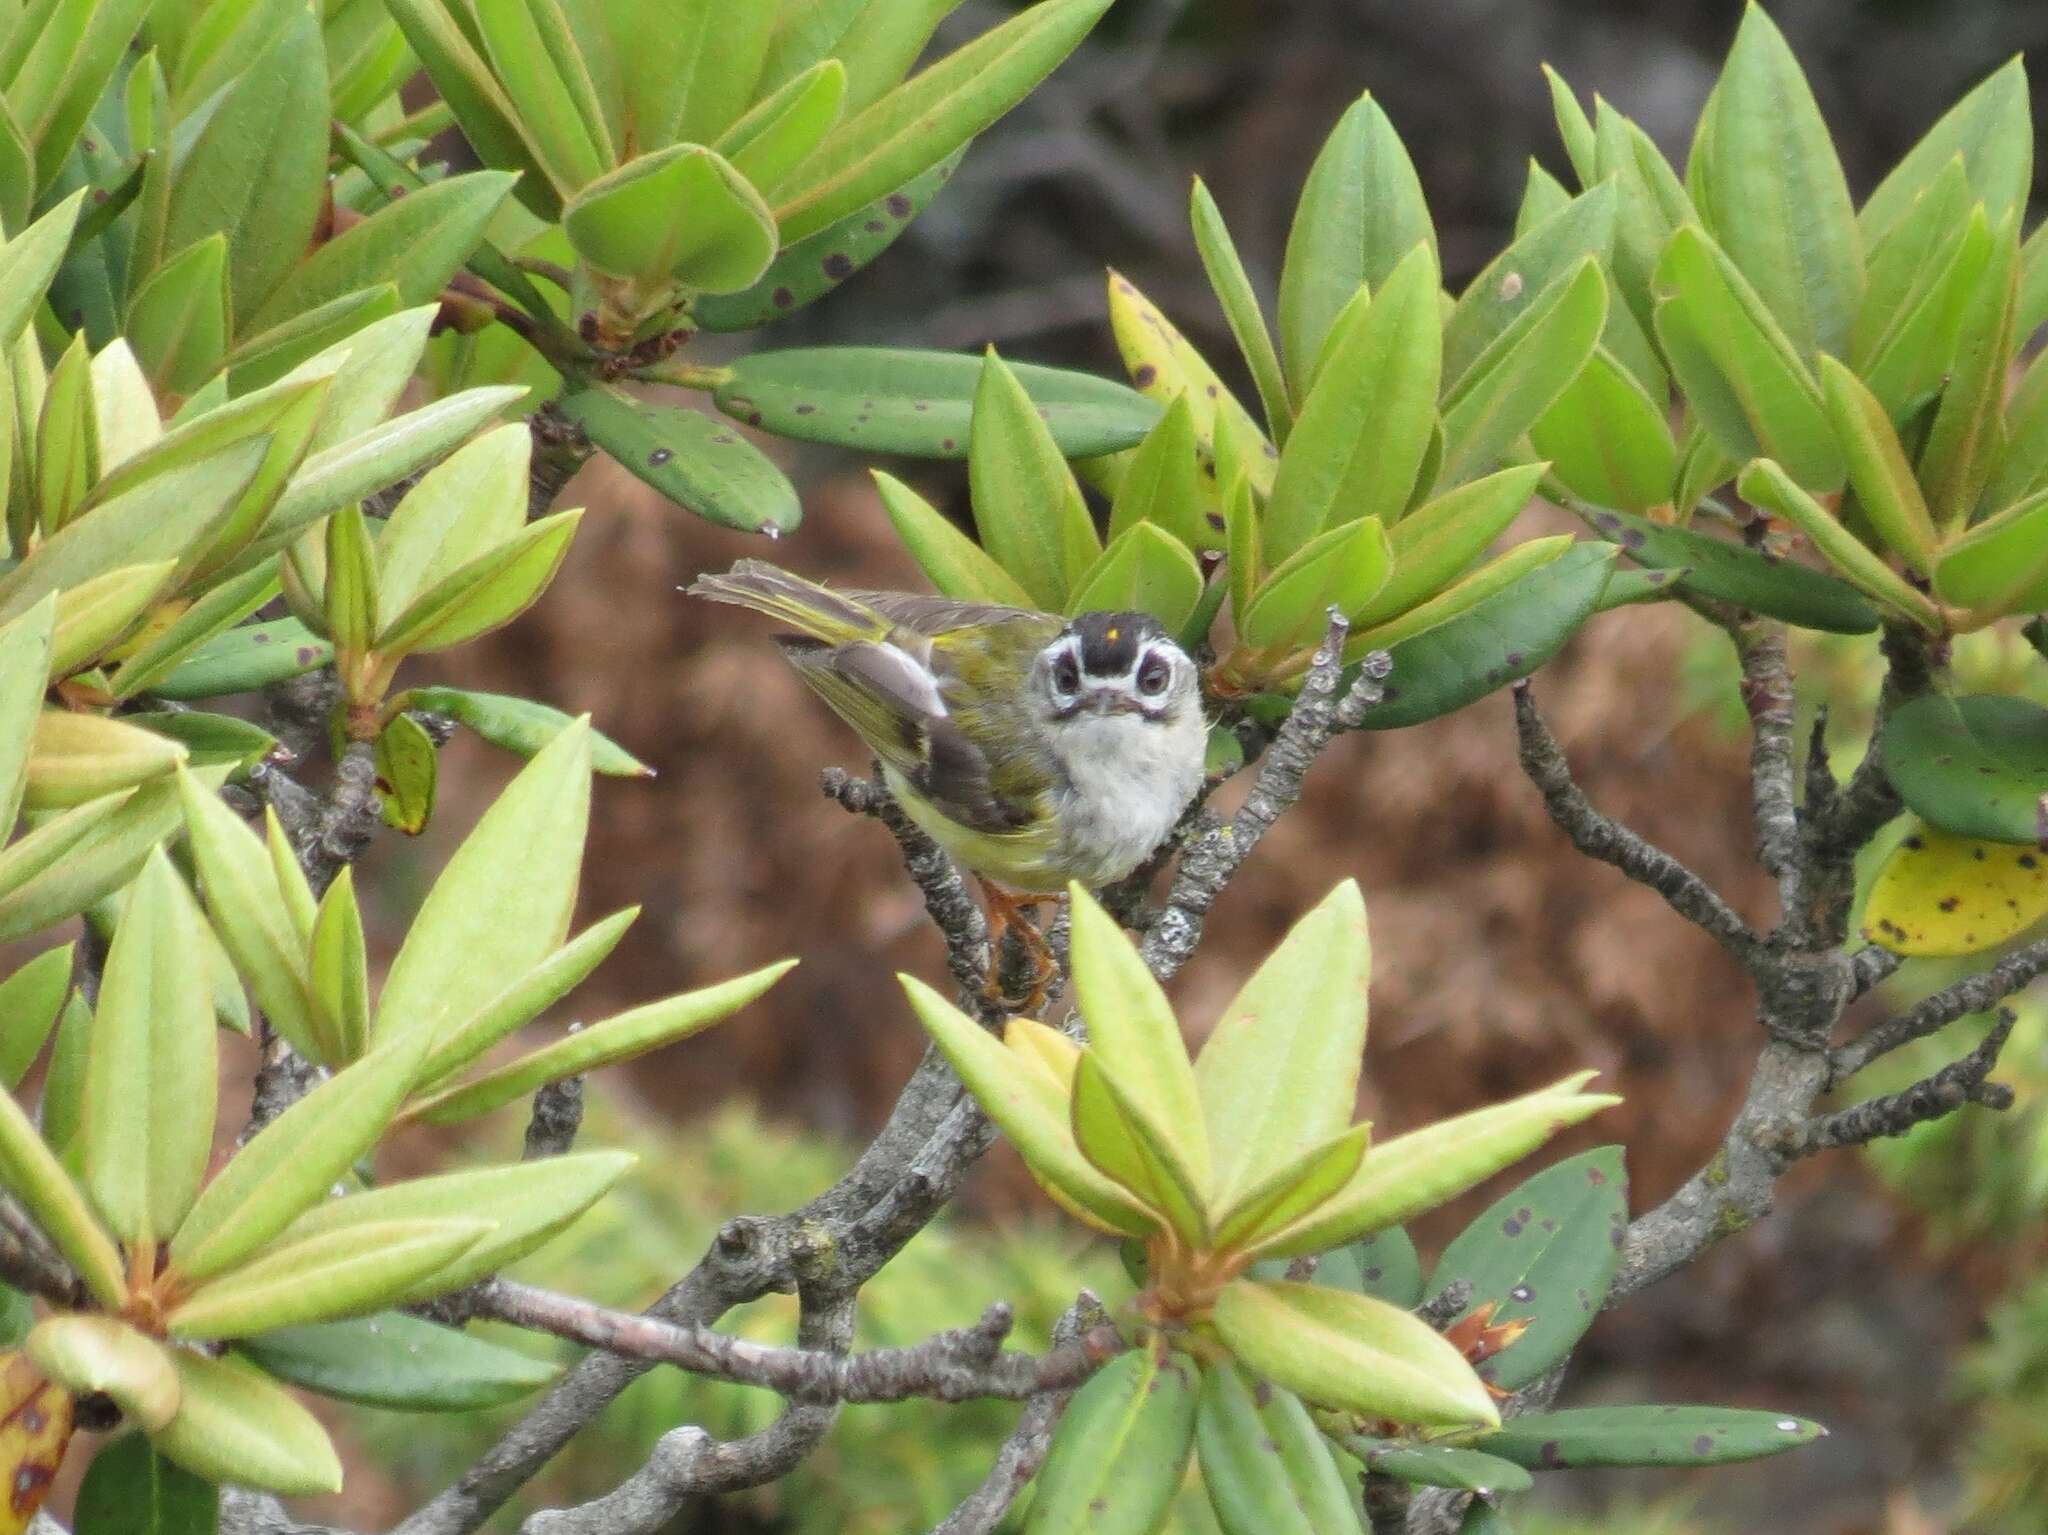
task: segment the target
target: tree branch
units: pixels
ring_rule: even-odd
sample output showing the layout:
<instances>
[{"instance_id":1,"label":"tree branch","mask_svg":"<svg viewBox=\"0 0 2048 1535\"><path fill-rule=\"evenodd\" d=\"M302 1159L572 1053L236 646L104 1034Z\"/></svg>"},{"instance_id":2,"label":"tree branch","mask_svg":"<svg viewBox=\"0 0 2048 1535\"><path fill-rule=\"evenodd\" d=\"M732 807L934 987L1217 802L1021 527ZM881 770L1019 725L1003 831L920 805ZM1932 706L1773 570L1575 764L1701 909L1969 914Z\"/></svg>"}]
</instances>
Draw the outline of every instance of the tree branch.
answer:
<instances>
[{"instance_id":1,"label":"tree branch","mask_svg":"<svg viewBox=\"0 0 2048 1535\"><path fill-rule=\"evenodd\" d=\"M1987 1082L2016 1020L2011 1009L2001 1009L1993 1028L1969 1054L1908 1087L1799 1124L1784 1135L1779 1146L1786 1158L1802 1157L1824 1149L1863 1144L1875 1139L1905 1134L1919 1124L1942 1117L1972 1103L1996 1110L2010 1109L2014 1095L2008 1086Z\"/></svg>"},{"instance_id":2,"label":"tree branch","mask_svg":"<svg viewBox=\"0 0 2048 1535\"><path fill-rule=\"evenodd\" d=\"M1800 865L1799 827L1794 780L1794 693L1782 625L1749 618L1729 630L1742 670L1741 695L1752 724L1751 775L1758 862L1779 884L1782 906L1788 916L1797 909Z\"/></svg>"},{"instance_id":3,"label":"tree branch","mask_svg":"<svg viewBox=\"0 0 2048 1535\"><path fill-rule=\"evenodd\" d=\"M642 1360L670 1364L695 1374L773 1390L791 1401L815 1404L895 1402L919 1396L954 1402L988 1397L1019 1400L1078 1385L1104 1358L1122 1347L1113 1330L1102 1328L1039 1357L1002 1349L1014 1321L1008 1305L992 1304L974 1326L937 1333L918 1345L852 1354L768 1346L696 1326L681 1326L620 1311L501 1278L481 1287L474 1313Z\"/></svg>"},{"instance_id":4,"label":"tree branch","mask_svg":"<svg viewBox=\"0 0 2048 1535\"><path fill-rule=\"evenodd\" d=\"M1343 673L1342 652L1350 628L1346 620L1333 608L1324 639L1315 652L1295 704L1261 760L1250 792L1235 817L1226 822L1212 821L1194 833L1184 845L1166 903L1147 927L1139 949L1151 971L1163 981L1178 971L1193 954L1200 941L1206 916L1220 893L1275 821L1298 801L1309 769L1336 732L1359 728L1367 711L1383 697L1381 684L1392 668L1387 652L1377 651L1366 658L1350 688L1338 696Z\"/></svg>"},{"instance_id":5,"label":"tree branch","mask_svg":"<svg viewBox=\"0 0 2048 1535\"><path fill-rule=\"evenodd\" d=\"M2015 993L2048 970L2048 939L2039 939L2008 954L1989 969L1966 978L1936 992L1905 1011L1875 1025L1834 1052L1832 1082L1847 1079L1877 1059L1970 1014L1986 1010Z\"/></svg>"},{"instance_id":6,"label":"tree branch","mask_svg":"<svg viewBox=\"0 0 2048 1535\"><path fill-rule=\"evenodd\" d=\"M1552 820L1583 854L1615 867L1630 878L1657 892L1677 913L1711 935L1753 974L1764 957L1764 942L1700 876L1632 830L1598 811L1573 779L1565 753L1539 711L1527 681L1514 684L1514 705L1522 769L1542 794Z\"/></svg>"}]
</instances>

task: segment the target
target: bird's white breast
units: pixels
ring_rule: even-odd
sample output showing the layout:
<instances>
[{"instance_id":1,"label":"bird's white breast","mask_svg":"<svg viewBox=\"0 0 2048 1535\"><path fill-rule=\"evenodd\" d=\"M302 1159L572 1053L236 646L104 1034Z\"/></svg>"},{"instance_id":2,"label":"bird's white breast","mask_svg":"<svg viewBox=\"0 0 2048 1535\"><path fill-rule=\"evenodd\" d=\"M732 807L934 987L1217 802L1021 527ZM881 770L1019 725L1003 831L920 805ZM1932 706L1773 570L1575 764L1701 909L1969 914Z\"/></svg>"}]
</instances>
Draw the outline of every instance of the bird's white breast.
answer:
<instances>
[{"instance_id":1,"label":"bird's white breast","mask_svg":"<svg viewBox=\"0 0 2048 1535\"><path fill-rule=\"evenodd\" d=\"M1199 710L1190 708L1181 719L1155 723L1126 713L1077 718L1061 730L1056 749L1067 780L1058 814L1063 833L1061 859L1069 875L1092 887L1112 882L1133 871L1167 836L1200 786L1208 728Z\"/></svg>"}]
</instances>

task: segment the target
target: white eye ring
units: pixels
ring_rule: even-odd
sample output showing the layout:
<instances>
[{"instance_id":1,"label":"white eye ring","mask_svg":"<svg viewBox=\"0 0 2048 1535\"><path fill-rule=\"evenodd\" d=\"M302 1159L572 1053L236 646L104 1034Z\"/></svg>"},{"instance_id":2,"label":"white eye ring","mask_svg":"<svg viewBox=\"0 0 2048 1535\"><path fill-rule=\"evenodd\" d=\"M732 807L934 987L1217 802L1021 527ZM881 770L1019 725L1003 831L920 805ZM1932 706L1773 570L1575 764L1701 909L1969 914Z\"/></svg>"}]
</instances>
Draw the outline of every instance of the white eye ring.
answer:
<instances>
[{"instance_id":1,"label":"white eye ring","mask_svg":"<svg viewBox=\"0 0 2048 1535\"><path fill-rule=\"evenodd\" d=\"M1150 697L1157 697L1165 692L1171 680L1172 672L1171 662L1163 652L1157 649L1149 649L1137 669L1136 681L1139 692Z\"/></svg>"},{"instance_id":2,"label":"white eye ring","mask_svg":"<svg viewBox=\"0 0 2048 1535\"><path fill-rule=\"evenodd\" d=\"M1062 695L1071 695L1078 692L1080 685L1080 670L1078 661L1071 648L1063 649L1053 663L1051 680L1055 691Z\"/></svg>"}]
</instances>

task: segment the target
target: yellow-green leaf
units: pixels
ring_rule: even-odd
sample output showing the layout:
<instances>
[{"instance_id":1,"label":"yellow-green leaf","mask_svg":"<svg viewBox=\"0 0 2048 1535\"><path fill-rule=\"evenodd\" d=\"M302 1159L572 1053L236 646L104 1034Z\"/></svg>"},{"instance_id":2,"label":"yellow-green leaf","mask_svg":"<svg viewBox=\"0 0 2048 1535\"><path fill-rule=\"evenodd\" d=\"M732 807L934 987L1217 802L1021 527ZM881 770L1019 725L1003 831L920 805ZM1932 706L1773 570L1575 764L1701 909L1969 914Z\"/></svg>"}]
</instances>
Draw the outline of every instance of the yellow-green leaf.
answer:
<instances>
[{"instance_id":1,"label":"yellow-green leaf","mask_svg":"<svg viewBox=\"0 0 2048 1535\"><path fill-rule=\"evenodd\" d=\"M1908 833L1880 867L1863 910L1862 933L1869 942L1902 956L1964 957L1995 949L2036 925L2048 912L2048 858L2033 847L1956 836L1915 820Z\"/></svg>"}]
</instances>

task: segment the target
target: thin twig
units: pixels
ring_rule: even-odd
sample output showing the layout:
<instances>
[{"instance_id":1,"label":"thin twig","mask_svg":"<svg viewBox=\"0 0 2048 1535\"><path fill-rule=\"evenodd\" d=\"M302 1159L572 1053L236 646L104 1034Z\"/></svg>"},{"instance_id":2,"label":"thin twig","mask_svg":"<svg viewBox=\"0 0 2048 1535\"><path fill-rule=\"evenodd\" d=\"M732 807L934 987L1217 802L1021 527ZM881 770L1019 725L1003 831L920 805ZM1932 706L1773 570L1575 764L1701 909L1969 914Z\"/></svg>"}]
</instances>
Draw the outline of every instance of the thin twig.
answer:
<instances>
[{"instance_id":1,"label":"thin twig","mask_svg":"<svg viewBox=\"0 0 2048 1535\"><path fill-rule=\"evenodd\" d=\"M1987 970L1963 979L1929 996L1906 1011L1878 1023L1834 1052L1834 1081L1845 1080L1875 1060L1972 1013L1985 1011L2023 988L2048 969L2048 939L2040 939L2012 952Z\"/></svg>"},{"instance_id":2,"label":"thin twig","mask_svg":"<svg viewBox=\"0 0 2048 1535\"><path fill-rule=\"evenodd\" d=\"M992 1304L973 1327L943 1331L916 1345L854 1355L765 1345L697 1326L678 1326L500 1278L484 1286L475 1303L476 1314L635 1358L673 1365L694 1374L772 1389L791 1401L819 1404L893 1402L921 1396L954 1402L987 1397L1020 1400L1080 1383L1106 1355L1120 1347L1112 1330L1089 1335L1039 1357L1003 1349L1013 1321L1009 1306Z\"/></svg>"},{"instance_id":3,"label":"thin twig","mask_svg":"<svg viewBox=\"0 0 2048 1535\"><path fill-rule=\"evenodd\" d=\"M1867 1143L1871 1140L1905 1134L1919 1124L1945 1116L1973 1103L1994 1110L2010 1109L2014 1097L2011 1088L1987 1080L2014 1025L2015 1013L2002 1008L1993 1027L1969 1054L1908 1087L1802 1123L1785 1135L1779 1147L1787 1157L1801 1157L1826 1149Z\"/></svg>"}]
</instances>

